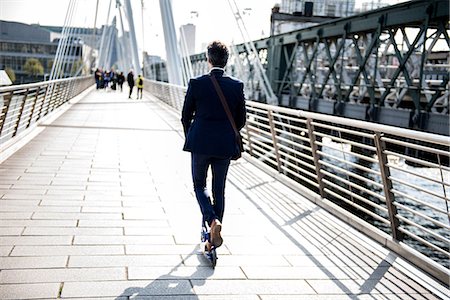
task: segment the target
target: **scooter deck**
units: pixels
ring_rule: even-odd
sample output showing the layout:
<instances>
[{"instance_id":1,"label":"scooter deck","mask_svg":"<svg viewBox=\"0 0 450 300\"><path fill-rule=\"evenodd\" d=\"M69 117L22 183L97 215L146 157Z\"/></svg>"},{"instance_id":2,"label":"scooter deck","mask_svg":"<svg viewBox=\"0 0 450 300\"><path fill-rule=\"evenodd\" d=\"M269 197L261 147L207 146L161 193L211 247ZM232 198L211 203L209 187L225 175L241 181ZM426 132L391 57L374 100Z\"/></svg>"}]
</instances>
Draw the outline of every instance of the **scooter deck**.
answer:
<instances>
[{"instance_id":1,"label":"scooter deck","mask_svg":"<svg viewBox=\"0 0 450 300\"><path fill-rule=\"evenodd\" d=\"M212 269L213 268L215 268L217 261L217 253L215 248L212 248L211 251L207 251L206 248L203 253L204 253L205 257L210 261Z\"/></svg>"}]
</instances>

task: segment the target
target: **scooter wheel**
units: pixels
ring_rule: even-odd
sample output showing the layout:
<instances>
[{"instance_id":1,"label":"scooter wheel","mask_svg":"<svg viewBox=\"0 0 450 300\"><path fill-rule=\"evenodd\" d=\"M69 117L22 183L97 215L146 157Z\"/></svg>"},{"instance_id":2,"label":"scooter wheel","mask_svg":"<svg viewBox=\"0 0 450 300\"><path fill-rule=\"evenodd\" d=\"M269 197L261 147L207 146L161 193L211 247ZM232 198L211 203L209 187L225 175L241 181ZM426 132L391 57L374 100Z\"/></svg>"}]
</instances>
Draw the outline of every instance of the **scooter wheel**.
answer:
<instances>
[{"instance_id":1,"label":"scooter wheel","mask_svg":"<svg viewBox=\"0 0 450 300\"><path fill-rule=\"evenodd\" d=\"M211 264L212 268L215 268L217 261L217 256L216 249L212 249L210 255Z\"/></svg>"}]
</instances>

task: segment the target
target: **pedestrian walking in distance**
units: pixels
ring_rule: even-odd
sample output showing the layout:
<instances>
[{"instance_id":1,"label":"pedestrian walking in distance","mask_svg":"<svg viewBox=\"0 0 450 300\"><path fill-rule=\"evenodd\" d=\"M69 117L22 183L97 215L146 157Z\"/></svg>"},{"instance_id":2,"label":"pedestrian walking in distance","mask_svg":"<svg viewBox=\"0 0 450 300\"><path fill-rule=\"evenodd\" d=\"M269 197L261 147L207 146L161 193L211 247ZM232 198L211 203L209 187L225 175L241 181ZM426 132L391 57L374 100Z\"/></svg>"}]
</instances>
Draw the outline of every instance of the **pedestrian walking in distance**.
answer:
<instances>
[{"instance_id":1,"label":"pedestrian walking in distance","mask_svg":"<svg viewBox=\"0 0 450 300\"><path fill-rule=\"evenodd\" d=\"M190 79L183 107L181 121L184 127L185 141L183 150L191 153L191 164L194 190L203 218L203 223L210 228L209 240L205 245L208 249L220 247L224 241L221 234L225 203L224 197L226 177L231 159L236 159L240 156L242 141L238 132L245 124L246 114L243 82L239 80L226 75L224 71L229 55L227 46L219 41L214 41L207 46L207 58L210 72L201 76ZM212 171L212 195L209 194L206 188L207 177L209 166Z\"/></svg>"},{"instance_id":2,"label":"pedestrian walking in distance","mask_svg":"<svg viewBox=\"0 0 450 300\"><path fill-rule=\"evenodd\" d=\"M129 97L127 98L131 99L132 92L135 84L134 75L133 70L129 70L131 71L127 74L127 80L129 87Z\"/></svg>"},{"instance_id":3,"label":"pedestrian walking in distance","mask_svg":"<svg viewBox=\"0 0 450 300\"><path fill-rule=\"evenodd\" d=\"M120 88L121 93L123 90L123 84L125 80L125 76L124 76L123 72L119 72L121 73L117 76L117 82Z\"/></svg>"},{"instance_id":4,"label":"pedestrian walking in distance","mask_svg":"<svg viewBox=\"0 0 450 300\"><path fill-rule=\"evenodd\" d=\"M136 81L137 89L137 99L142 99L143 91L144 82L143 79L142 75L138 75L137 82Z\"/></svg>"}]
</instances>

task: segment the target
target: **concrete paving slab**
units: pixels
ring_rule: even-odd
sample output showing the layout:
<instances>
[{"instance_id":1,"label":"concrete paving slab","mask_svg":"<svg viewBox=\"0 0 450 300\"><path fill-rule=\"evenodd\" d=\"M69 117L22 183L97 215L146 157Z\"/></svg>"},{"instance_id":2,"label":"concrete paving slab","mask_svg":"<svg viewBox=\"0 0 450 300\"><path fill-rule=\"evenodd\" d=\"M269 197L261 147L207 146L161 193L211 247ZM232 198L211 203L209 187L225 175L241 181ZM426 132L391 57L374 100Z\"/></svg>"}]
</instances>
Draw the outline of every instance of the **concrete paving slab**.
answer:
<instances>
[{"instance_id":1,"label":"concrete paving slab","mask_svg":"<svg viewBox=\"0 0 450 300\"><path fill-rule=\"evenodd\" d=\"M40 256L75 255L98 255L109 254L113 255L118 254L124 254L124 250L123 246L62 246L56 245L58 246L15 246L10 256Z\"/></svg>"},{"instance_id":2,"label":"concrete paving slab","mask_svg":"<svg viewBox=\"0 0 450 300\"><path fill-rule=\"evenodd\" d=\"M74 255L70 256L68 267L73 267L128 267L165 266L171 266L171 267L179 265L184 262L180 255L175 254L173 255L86 255L80 256Z\"/></svg>"},{"instance_id":3,"label":"concrete paving slab","mask_svg":"<svg viewBox=\"0 0 450 300\"><path fill-rule=\"evenodd\" d=\"M0 199L0 205L1 207L14 206L28 206L32 208L38 206L41 201L40 199L34 200L26 200L8 199Z\"/></svg>"},{"instance_id":4,"label":"concrete paving slab","mask_svg":"<svg viewBox=\"0 0 450 300\"><path fill-rule=\"evenodd\" d=\"M50 237L46 236L43 237L39 236L8 236L4 237L0 237L0 245L16 245L14 246L23 245L71 245L73 240L72 236L54 236Z\"/></svg>"},{"instance_id":5,"label":"concrete paving slab","mask_svg":"<svg viewBox=\"0 0 450 300\"><path fill-rule=\"evenodd\" d=\"M168 226L167 220L159 219L155 219L151 220L79 220L78 227L154 227L159 228Z\"/></svg>"},{"instance_id":6,"label":"concrete paving slab","mask_svg":"<svg viewBox=\"0 0 450 300\"><path fill-rule=\"evenodd\" d=\"M1 256L0 259L0 269L4 270L11 269L24 269L45 268L49 269L54 268L64 268L66 265L68 260L68 256L56 256L48 257L50 256L36 257L13 257L9 256L5 257Z\"/></svg>"},{"instance_id":7,"label":"concrete paving slab","mask_svg":"<svg viewBox=\"0 0 450 300\"><path fill-rule=\"evenodd\" d=\"M10 283L27 283L25 284L34 283L57 282L68 282L91 281L96 281L103 280L101 281L118 280L126 280L127 277L125 268L92 268L77 268L76 269L68 268L31 269L23 270L2 270L2 282L7 284Z\"/></svg>"},{"instance_id":8,"label":"concrete paving slab","mask_svg":"<svg viewBox=\"0 0 450 300\"><path fill-rule=\"evenodd\" d=\"M269 256L265 255L220 255L218 264L221 266L238 266L242 268L246 266L257 266L262 267L266 266L271 267L287 267L291 265L289 263L281 254ZM184 260L184 264L188 266L208 265L208 262L205 262L204 256L201 253L196 255L182 255Z\"/></svg>"},{"instance_id":9,"label":"concrete paving slab","mask_svg":"<svg viewBox=\"0 0 450 300\"><path fill-rule=\"evenodd\" d=\"M38 220L122 220L122 214L118 213L61 213L41 212L37 212L33 214L33 219Z\"/></svg>"},{"instance_id":10,"label":"concrete paving slab","mask_svg":"<svg viewBox=\"0 0 450 300\"><path fill-rule=\"evenodd\" d=\"M121 297L126 296L153 296L180 295L194 295L190 281L187 279L170 279L166 280L142 281L134 281L130 280L126 281L112 281L90 282L69 282L63 285L62 298L75 297L83 297L87 298L103 296L117 296Z\"/></svg>"},{"instance_id":11,"label":"concrete paving slab","mask_svg":"<svg viewBox=\"0 0 450 300\"><path fill-rule=\"evenodd\" d=\"M81 206L76 207L76 206L69 207L63 206L64 207L50 206L35 206L29 205L25 206L15 205L4 205L0 204L1 208L2 211L7 212L33 212L37 211L42 212L80 212L81 210Z\"/></svg>"},{"instance_id":12,"label":"concrete paving slab","mask_svg":"<svg viewBox=\"0 0 450 300\"><path fill-rule=\"evenodd\" d=\"M32 213L22 212L1 212L0 215L0 219L5 220L11 220L18 219L16 220L25 219L31 219Z\"/></svg>"},{"instance_id":13,"label":"concrete paving slab","mask_svg":"<svg viewBox=\"0 0 450 300\"><path fill-rule=\"evenodd\" d=\"M174 279L182 277L192 279L246 279L246 276L242 270L238 267L222 267L215 270L208 266L186 267L182 266L178 267L157 267L154 266L150 267L128 267L128 279L132 280L153 279Z\"/></svg>"},{"instance_id":14,"label":"concrete paving slab","mask_svg":"<svg viewBox=\"0 0 450 300\"><path fill-rule=\"evenodd\" d=\"M139 254L143 255L156 254L183 254L187 255L195 253L201 253L198 243L191 245L177 245L179 244L171 245L125 245L126 250L126 254L139 255ZM229 251L224 247L218 248L218 254L229 254Z\"/></svg>"},{"instance_id":15,"label":"concrete paving slab","mask_svg":"<svg viewBox=\"0 0 450 300\"><path fill-rule=\"evenodd\" d=\"M0 246L0 257L7 256L10 254L13 248L13 246Z\"/></svg>"},{"instance_id":16,"label":"concrete paving slab","mask_svg":"<svg viewBox=\"0 0 450 300\"><path fill-rule=\"evenodd\" d=\"M175 245L174 241L173 236L169 235L157 235L135 236L128 235L126 236L123 235L119 236L99 236L91 235L89 236L75 236L73 243L75 245Z\"/></svg>"},{"instance_id":17,"label":"concrete paving slab","mask_svg":"<svg viewBox=\"0 0 450 300\"><path fill-rule=\"evenodd\" d=\"M56 298L60 289L60 283L39 283L37 284L0 284L0 299L25 299Z\"/></svg>"},{"instance_id":18,"label":"concrete paving slab","mask_svg":"<svg viewBox=\"0 0 450 300\"><path fill-rule=\"evenodd\" d=\"M246 280L211 280L206 283L198 280L191 280L194 287L194 291L198 294L228 295L251 294L274 294L278 295L287 294L309 294L314 295L316 293L306 281L302 280L252 280L248 279Z\"/></svg>"},{"instance_id":19,"label":"concrete paving slab","mask_svg":"<svg viewBox=\"0 0 450 300\"><path fill-rule=\"evenodd\" d=\"M278 267L280 266L264 267L257 266L255 267L243 266L242 269L245 273L249 279L340 279L351 279L355 278L357 279L361 278L357 275L353 275L347 270L343 268L337 267L316 267L318 266L310 267Z\"/></svg>"},{"instance_id":20,"label":"concrete paving slab","mask_svg":"<svg viewBox=\"0 0 450 300\"><path fill-rule=\"evenodd\" d=\"M74 227L62 227L58 228L50 227L27 227L22 234L24 236L30 235L31 236L78 236L76 237L83 236L100 236L107 235L105 236L116 235L123 235L123 228L118 227L116 228L92 228L84 227L86 228Z\"/></svg>"},{"instance_id":21,"label":"concrete paving slab","mask_svg":"<svg viewBox=\"0 0 450 300\"><path fill-rule=\"evenodd\" d=\"M0 237L11 236L17 236L21 234L24 230L24 227L0 227Z\"/></svg>"},{"instance_id":22,"label":"concrete paving slab","mask_svg":"<svg viewBox=\"0 0 450 300\"><path fill-rule=\"evenodd\" d=\"M75 227L78 221L74 220L0 220L0 227L15 227L19 226L34 227Z\"/></svg>"}]
</instances>

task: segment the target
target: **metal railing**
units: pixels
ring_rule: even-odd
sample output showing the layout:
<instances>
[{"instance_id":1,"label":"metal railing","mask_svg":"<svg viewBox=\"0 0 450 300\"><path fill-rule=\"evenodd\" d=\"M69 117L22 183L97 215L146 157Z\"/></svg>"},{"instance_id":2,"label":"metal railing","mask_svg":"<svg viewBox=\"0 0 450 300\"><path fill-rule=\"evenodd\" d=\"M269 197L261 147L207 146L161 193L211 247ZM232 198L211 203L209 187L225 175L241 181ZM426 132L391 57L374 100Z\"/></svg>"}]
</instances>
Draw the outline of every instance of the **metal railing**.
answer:
<instances>
[{"instance_id":1,"label":"metal railing","mask_svg":"<svg viewBox=\"0 0 450 300\"><path fill-rule=\"evenodd\" d=\"M5 87L0 87L0 145L16 136L40 120L54 110L86 89L94 83L92 75L91 76L79 77L48 81L21 85L16 85Z\"/></svg>"},{"instance_id":2,"label":"metal railing","mask_svg":"<svg viewBox=\"0 0 450 300\"><path fill-rule=\"evenodd\" d=\"M241 132L243 137L246 152L273 169L290 182L298 183L319 195L317 203L332 210L338 214L345 209L345 218L349 216L360 224L359 229L365 232L441 280L446 281L449 275L450 215L449 211L450 173L450 137L339 117L268 105L247 100L247 123ZM146 80L145 89L162 101L180 111L182 107L186 88L169 84Z\"/></svg>"}]
</instances>

